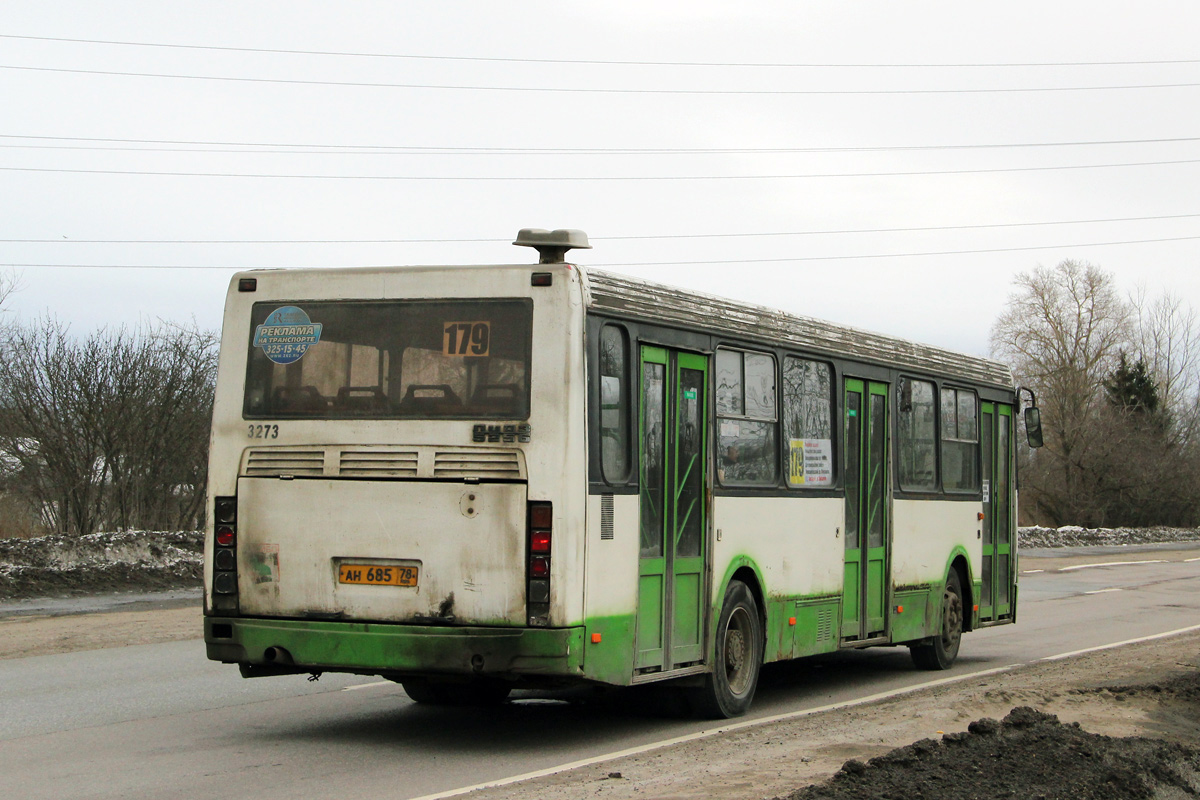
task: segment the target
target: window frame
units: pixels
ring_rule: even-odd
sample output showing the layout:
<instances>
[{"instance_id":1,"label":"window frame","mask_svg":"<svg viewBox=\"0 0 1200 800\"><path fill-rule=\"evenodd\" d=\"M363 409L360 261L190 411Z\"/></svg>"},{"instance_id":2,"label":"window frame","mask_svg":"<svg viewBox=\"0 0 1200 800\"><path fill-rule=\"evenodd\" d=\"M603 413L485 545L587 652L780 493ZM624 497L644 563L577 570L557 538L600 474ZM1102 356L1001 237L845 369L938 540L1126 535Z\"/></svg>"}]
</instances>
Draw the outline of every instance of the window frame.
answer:
<instances>
[{"instance_id":1,"label":"window frame","mask_svg":"<svg viewBox=\"0 0 1200 800\"><path fill-rule=\"evenodd\" d=\"M720 345L714 349L712 373L713 388L714 456L716 463L714 475L719 486L730 489L754 489L779 488L781 471L780 427L780 378L779 359L776 353L770 350L759 350L733 345ZM726 451L722 444L722 421L731 421L764 424L774 437L767 457L762 462L769 464L771 472L767 478L755 481L727 480L722 465L722 460ZM773 389L773 416L769 418L747 414L746 395L746 355L763 357L769 359L772 367ZM721 352L740 354L740 399L742 414L722 413L717 398L719 372L717 361Z\"/></svg>"},{"instance_id":2,"label":"window frame","mask_svg":"<svg viewBox=\"0 0 1200 800\"><path fill-rule=\"evenodd\" d=\"M243 420L277 419L310 422L355 420L389 422L431 422L473 420L484 422L495 420L528 421L533 414L533 298L514 296L488 296L482 297L375 298L325 298L257 300L251 306L249 313L250 328L246 343L246 360L243 375L241 414ZM473 304L483 306L508 306L520 313L520 322L526 326L526 338L520 348L520 359L508 359L521 364L523 371L521 391L515 396L517 413L484 413L464 406L460 412L431 414L413 410L402 413L389 405L385 413L365 413L347 408L340 409L323 396L324 413L316 413L316 409L291 411L273 408L257 412L252 405L251 384L260 381L272 390L290 387L292 379L283 372L279 382L274 376L275 367L264 364L255 345L255 330L276 309L294 305L308 312L328 306L344 313L349 309L426 309L438 306L457 306L468 307ZM404 353L409 349L431 350L397 339L395 350L381 350L378 369L382 370L386 361L388 386L394 379L403 387L406 367ZM354 347L372 347L369 342L346 342L322 333L321 344L349 345L345 380L352 378ZM305 365L302 356L285 366L301 363L301 375ZM377 378L382 391L384 374L380 373ZM357 389L347 383L337 388Z\"/></svg>"},{"instance_id":3,"label":"window frame","mask_svg":"<svg viewBox=\"0 0 1200 800\"><path fill-rule=\"evenodd\" d=\"M943 383L938 388L938 458L940 466L939 473L941 490L947 494L964 495L977 494L981 492L981 467L980 463L981 443L981 401L977 391L972 388L952 383ZM974 484L965 488L956 487L952 489L947 483L946 456L946 444L973 445L971 449L973 465ZM958 436L962 421L959 417L960 407L960 397L964 393L971 397L974 403L974 439L965 439ZM943 427L945 420L943 416L942 400L946 392L953 392L954 403L955 437L949 437Z\"/></svg>"},{"instance_id":4,"label":"window frame","mask_svg":"<svg viewBox=\"0 0 1200 800\"><path fill-rule=\"evenodd\" d=\"M895 468L896 484L902 492L913 494L936 494L940 492L941 486L940 410L940 383L932 378L902 374L897 377L896 398L895 443L896 461ZM932 478L927 484L906 484L904 465L905 441L916 442L918 439L905 439L901 420L906 413L903 404L904 391L902 386L903 382L927 384L931 389L933 410L932 429L929 444L932 450Z\"/></svg>"},{"instance_id":5,"label":"window frame","mask_svg":"<svg viewBox=\"0 0 1200 800\"><path fill-rule=\"evenodd\" d=\"M776 414L779 418L779 441L778 448L783 458L783 466L781 472L784 486L790 491L801 491L808 492L833 489L838 485L841 469L838 446L839 408L838 404L837 375L834 364L826 360L791 352L786 352L781 356L784 366L780 373L779 391L782 414ZM823 366L827 369L829 381L829 393L827 398L829 414L829 437L830 478L828 483L814 485L792 484L789 466L791 437L787 429L788 424L787 413L789 396L787 391L786 378L787 363L789 359ZM787 447L783 446L786 439Z\"/></svg>"},{"instance_id":6,"label":"window frame","mask_svg":"<svg viewBox=\"0 0 1200 800\"><path fill-rule=\"evenodd\" d=\"M624 325L604 321L597 337L597 357L596 366L597 388L596 400L597 404L596 428L598 440L600 477L607 485L622 486L628 484L635 472L636 456L632 447L633 433L639 426L633 410L633 396L630 383L632 347L630 333ZM605 410L603 404L604 390L603 349L606 332L611 329L615 331L623 349L622 370L619 403L623 406L617 410L624 414L625 424L624 441L620 442L625 461L625 469L623 475L610 475L605 455L603 414Z\"/></svg>"}]
</instances>

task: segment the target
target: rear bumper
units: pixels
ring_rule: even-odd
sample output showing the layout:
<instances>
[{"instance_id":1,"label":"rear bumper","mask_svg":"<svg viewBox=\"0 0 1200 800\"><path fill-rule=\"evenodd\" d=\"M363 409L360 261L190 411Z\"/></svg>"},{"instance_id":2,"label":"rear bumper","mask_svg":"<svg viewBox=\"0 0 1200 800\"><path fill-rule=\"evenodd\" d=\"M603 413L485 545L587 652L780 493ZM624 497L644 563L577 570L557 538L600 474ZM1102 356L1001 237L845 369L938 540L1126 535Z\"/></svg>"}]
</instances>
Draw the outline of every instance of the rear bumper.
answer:
<instances>
[{"instance_id":1,"label":"rear bumper","mask_svg":"<svg viewBox=\"0 0 1200 800\"><path fill-rule=\"evenodd\" d=\"M398 675L486 675L496 677L546 676L579 678L583 677L584 627L554 629L416 626L395 624L225 617L205 617L204 628L208 659L229 663L294 667L296 671L374 673L394 673Z\"/></svg>"}]
</instances>

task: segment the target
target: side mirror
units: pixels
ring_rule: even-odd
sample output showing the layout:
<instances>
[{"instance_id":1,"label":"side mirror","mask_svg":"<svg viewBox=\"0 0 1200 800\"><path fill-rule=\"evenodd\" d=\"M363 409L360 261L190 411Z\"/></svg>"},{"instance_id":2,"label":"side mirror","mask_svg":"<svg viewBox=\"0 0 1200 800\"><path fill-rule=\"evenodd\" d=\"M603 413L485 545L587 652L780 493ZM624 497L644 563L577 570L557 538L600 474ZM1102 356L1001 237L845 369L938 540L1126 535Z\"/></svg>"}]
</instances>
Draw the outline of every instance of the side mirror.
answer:
<instances>
[{"instance_id":1,"label":"side mirror","mask_svg":"<svg viewBox=\"0 0 1200 800\"><path fill-rule=\"evenodd\" d=\"M1029 406L1024 411L1024 418L1028 445L1032 448L1039 448L1043 446L1043 435L1040 420L1040 412L1038 408L1034 406Z\"/></svg>"}]
</instances>

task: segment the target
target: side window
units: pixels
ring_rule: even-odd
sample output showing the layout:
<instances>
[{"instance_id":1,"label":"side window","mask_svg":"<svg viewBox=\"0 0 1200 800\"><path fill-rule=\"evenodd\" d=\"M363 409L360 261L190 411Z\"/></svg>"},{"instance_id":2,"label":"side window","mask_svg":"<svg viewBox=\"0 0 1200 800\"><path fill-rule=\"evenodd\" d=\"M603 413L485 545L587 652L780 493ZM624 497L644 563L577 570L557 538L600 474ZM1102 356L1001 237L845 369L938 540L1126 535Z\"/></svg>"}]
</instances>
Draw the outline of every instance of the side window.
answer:
<instances>
[{"instance_id":1,"label":"side window","mask_svg":"<svg viewBox=\"0 0 1200 800\"><path fill-rule=\"evenodd\" d=\"M978 472L979 430L978 419L978 406L974 392L968 390L943 387L941 391L942 449L942 468L944 487L947 492L973 492L979 489Z\"/></svg>"},{"instance_id":2,"label":"side window","mask_svg":"<svg viewBox=\"0 0 1200 800\"><path fill-rule=\"evenodd\" d=\"M934 384L928 381L900 378L899 412L897 424L898 456L898 477L901 488L910 491L937 491L936 456L936 427L937 405Z\"/></svg>"},{"instance_id":3,"label":"side window","mask_svg":"<svg viewBox=\"0 0 1200 800\"><path fill-rule=\"evenodd\" d=\"M778 467L776 436L776 374L774 358L770 355L719 348L716 354L717 465L719 479L724 486L772 485L776 483Z\"/></svg>"},{"instance_id":4,"label":"side window","mask_svg":"<svg viewBox=\"0 0 1200 800\"><path fill-rule=\"evenodd\" d=\"M832 415L832 377L830 365L823 363L789 356L784 359L783 379L784 433L788 485L794 487L830 487L833 483Z\"/></svg>"},{"instance_id":5,"label":"side window","mask_svg":"<svg viewBox=\"0 0 1200 800\"><path fill-rule=\"evenodd\" d=\"M628 339L623 329L614 325L607 325L602 328L599 343L600 416L599 425L601 445L601 466L604 479L610 483L622 483L628 478L630 467L630 408L628 372Z\"/></svg>"}]
</instances>

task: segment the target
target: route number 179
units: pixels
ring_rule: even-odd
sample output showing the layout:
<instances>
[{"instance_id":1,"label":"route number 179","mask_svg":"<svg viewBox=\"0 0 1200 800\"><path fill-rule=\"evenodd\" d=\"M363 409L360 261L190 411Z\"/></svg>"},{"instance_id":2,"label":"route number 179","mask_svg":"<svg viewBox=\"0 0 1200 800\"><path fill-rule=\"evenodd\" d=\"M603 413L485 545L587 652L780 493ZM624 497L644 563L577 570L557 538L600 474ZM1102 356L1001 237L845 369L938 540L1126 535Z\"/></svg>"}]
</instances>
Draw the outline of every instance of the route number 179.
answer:
<instances>
[{"instance_id":1,"label":"route number 179","mask_svg":"<svg viewBox=\"0 0 1200 800\"><path fill-rule=\"evenodd\" d=\"M489 355L490 341L490 322L446 322L443 328L443 355L450 356L471 356L480 357Z\"/></svg>"}]
</instances>

